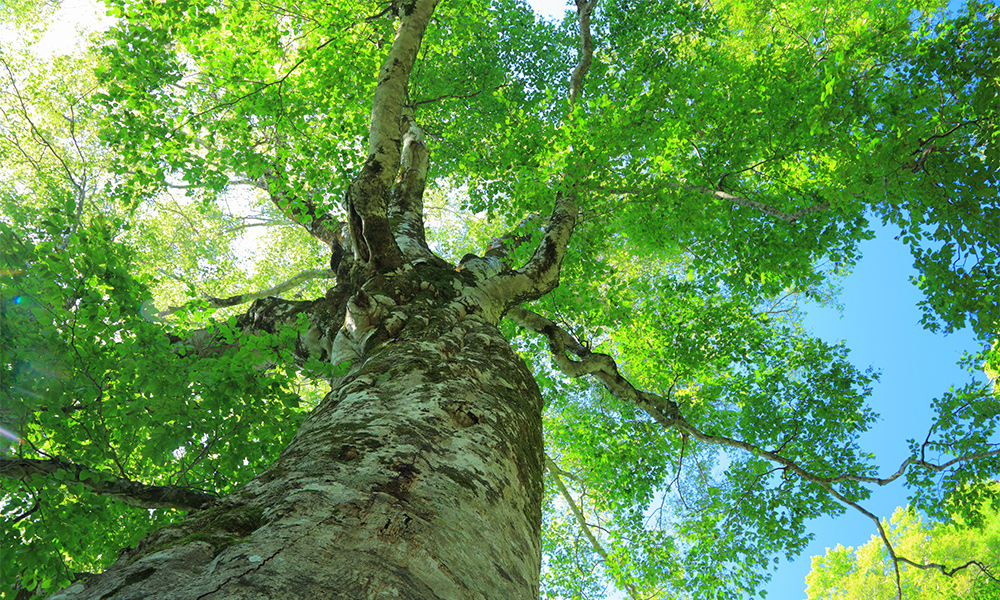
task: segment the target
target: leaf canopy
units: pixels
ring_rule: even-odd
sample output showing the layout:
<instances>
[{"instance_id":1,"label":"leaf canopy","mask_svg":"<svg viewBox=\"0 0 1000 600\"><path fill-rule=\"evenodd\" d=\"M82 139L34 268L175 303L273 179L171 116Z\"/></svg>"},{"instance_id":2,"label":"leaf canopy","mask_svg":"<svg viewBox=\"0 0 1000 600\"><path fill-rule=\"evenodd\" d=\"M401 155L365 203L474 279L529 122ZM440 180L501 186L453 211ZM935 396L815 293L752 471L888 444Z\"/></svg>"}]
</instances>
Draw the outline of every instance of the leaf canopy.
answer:
<instances>
[{"instance_id":1,"label":"leaf canopy","mask_svg":"<svg viewBox=\"0 0 1000 600\"><path fill-rule=\"evenodd\" d=\"M573 193L581 212L555 289L530 307L615 360L632 385L675 401L703 439L662 427L635 405L562 375L543 340L505 320L504 332L531 365L546 398L546 452L562 472L549 470L543 589L545 597L594 597L614 587L636 597L711 597L758 591L778 555L797 554L809 540L808 520L865 501L879 469L856 441L877 416L864 404L878 373L851 365L846 347L815 338L798 323L800 300L835 303L837 282L854 264L875 220L898 227L920 273L925 328L947 332L970 326L984 346L967 363L1000 369L995 340L1000 315L998 145L1000 27L995 7L973 1L951 15L940 2L600 1L591 20L597 49L579 101L570 103L566 89L578 57L577 21L549 22L514 0L444 2L434 13L406 91L406 104L425 134L432 158L425 218L434 250L454 263L510 232L527 241L512 248L513 261L526 262L560 193ZM187 304L274 285L300 271L326 267L330 251L295 226L328 214L345 219L344 193L365 160L372 97L405 1L115 1L107 3L116 23L82 56L41 60L5 46L4 130L0 223L2 263L3 427L18 433L21 457L67 457L111 478L194 487L222 495L249 479L284 447L313 401L288 345L301 330L245 335L238 307L213 312ZM20 568L20 586L38 593L113 562L116 550L177 515L167 510L134 511L68 481L53 485L39 479L4 483L4 541ZM914 460L971 456L944 476L923 464L905 471L915 510L976 525L996 472L997 398L983 385L971 384L933 401L940 417L926 441L911 441ZM234 343L228 350L182 342L197 333ZM4 7L26 31L33 2ZM315 297L326 288L315 280L284 293ZM255 247L246 233L254 225L270 226ZM292 198L276 207L260 189L265 178L271 195ZM188 305L166 318L159 309ZM86 536L95 523L108 535Z\"/></svg>"}]
</instances>

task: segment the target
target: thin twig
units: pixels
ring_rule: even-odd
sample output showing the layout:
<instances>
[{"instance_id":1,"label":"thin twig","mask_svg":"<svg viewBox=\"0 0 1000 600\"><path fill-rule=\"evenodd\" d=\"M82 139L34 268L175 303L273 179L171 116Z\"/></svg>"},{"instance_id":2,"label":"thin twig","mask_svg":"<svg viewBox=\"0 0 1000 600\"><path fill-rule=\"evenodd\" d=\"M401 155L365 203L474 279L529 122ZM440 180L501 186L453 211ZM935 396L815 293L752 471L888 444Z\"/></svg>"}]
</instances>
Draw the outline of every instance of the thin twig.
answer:
<instances>
[{"instance_id":1,"label":"thin twig","mask_svg":"<svg viewBox=\"0 0 1000 600\"><path fill-rule=\"evenodd\" d=\"M582 511L579 507L560 477L561 470L546 454L545 459L546 468L552 477L561 495L568 505L582 531L594 550L601 558L605 564L610 564L607 552L593 533ZM623 581L624 585L630 597L634 600L641 600L641 595L631 582Z\"/></svg>"}]
</instances>

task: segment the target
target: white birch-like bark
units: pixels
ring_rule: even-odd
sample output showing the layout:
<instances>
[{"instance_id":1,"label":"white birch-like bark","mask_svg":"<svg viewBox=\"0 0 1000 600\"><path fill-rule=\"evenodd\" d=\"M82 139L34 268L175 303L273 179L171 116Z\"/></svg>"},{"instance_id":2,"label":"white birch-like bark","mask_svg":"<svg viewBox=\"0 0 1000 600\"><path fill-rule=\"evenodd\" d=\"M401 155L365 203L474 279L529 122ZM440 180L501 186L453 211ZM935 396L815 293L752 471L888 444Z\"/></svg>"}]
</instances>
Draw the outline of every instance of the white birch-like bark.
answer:
<instances>
[{"instance_id":1,"label":"white birch-like bark","mask_svg":"<svg viewBox=\"0 0 1000 600\"><path fill-rule=\"evenodd\" d=\"M405 130L401 127L406 88L412 68L415 63L422 39L434 10L439 0L416 0L401 10L399 27L394 41L379 73L377 86L374 94L369 128L368 151L369 161L375 161L382 167L377 174L386 188L390 187L395 179L402 147L402 138Z\"/></svg>"},{"instance_id":2,"label":"white birch-like bark","mask_svg":"<svg viewBox=\"0 0 1000 600\"><path fill-rule=\"evenodd\" d=\"M491 291L505 300L509 306L537 299L550 292L558 286L560 268L579 213L578 208L571 194L559 194L544 234L533 255L524 266L512 272L500 274L487 282L496 282Z\"/></svg>"},{"instance_id":3,"label":"white birch-like bark","mask_svg":"<svg viewBox=\"0 0 1000 600\"><path fill-rule=\"evenodd\" d=\"M406 88L425 31L438 0L416 0L400 7L400 22L395 39L379 73L370 120L367 158L361 172L348 186L346 202L349 215L349 229L356 259L373 266L380 272L394 270L402 265L403 258L388 221L388 209L390 190L399 173L403 139L402 119Z\"/></svg>"},{"instance_id":4,"label":"white birch-like bark","mask_svg":"<svg viewBox=\"0 0 1000 600\"><path fill-rule=\"evenodd\" d=\"M404 258L409 261L421 260L425 261L434 260L435 256L427 245L423 217L423 198L429 165L429 154L423 140L423 133L411 119L403 140L399 172L391 198L388 213L389 222L395 235L395 240Z\"/></svg>"}]
</instances>

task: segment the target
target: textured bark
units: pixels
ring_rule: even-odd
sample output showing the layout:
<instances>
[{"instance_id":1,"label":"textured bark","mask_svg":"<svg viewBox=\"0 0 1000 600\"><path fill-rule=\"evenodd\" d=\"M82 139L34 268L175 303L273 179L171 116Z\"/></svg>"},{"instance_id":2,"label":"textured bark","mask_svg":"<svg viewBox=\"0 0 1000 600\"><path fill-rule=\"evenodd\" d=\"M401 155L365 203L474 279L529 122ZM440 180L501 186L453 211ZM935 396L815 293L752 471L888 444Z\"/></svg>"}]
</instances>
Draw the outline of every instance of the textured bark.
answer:
<instances>
[{"instance_id":1,"label":"textured bark","mask_svg":"<svg viewBox=\"0 0 1000 600\"><path fill-rule=\"evenodd\" d=\"M496 293L501 294L505 304L505 308L540 298L558 287L560 270L579 212L572 194L558 194L555 204L544 234L533 255L524 266L514 271L502 273L491 279L496 281Z\"/></svg>"},{"instance_id":2,"label":"textured bark","mask_svg":"<svg viewBox=\"0 0 1000 600\"><path fill-rule=\"evenodd\" d=\"M406 86L418 53L422 39L438 0L416 0L402 7L395 39L379 73L379 81L374 94L370 122L367 158L361 172L348 186L346 200L349 216L348 225L355 258L374 267L379 272L393 271L403 264L402 255L389 223L387 213L391 189L399 173L404 131L402 127L403 108Z\"/></svg>"},{"instance_id":3,"label":"textured bark","mask_svg":"<svg viewBox=\"0 0 1000 600\"><path fill-rule=\"evenodd\" d=\"M402 114L408 78L437 0L416 0L400 5L398 32L379 74L370 123L368 153L360 173L349 183L345 198L349 249L340 252L339 222L316 214L315 207L272 195L276 203L332 247L337 284L321 299L301 303L272 298L258 299L236 323L246 333L273 332L306 316L310 327L295 340L291 359L302 364L308 358L351 367L346 375L333 378L331 392L309 416L278 460L233 494L124 550L113 566L50 597L54 600L195 599L255 599L375 598L535 600L539 592L543 453L540 392L531 374L496 328L500 319L513 304L543 295L558 285L559 271L578 213L571 190L558 195L541 243L525 266L512 272L495 252L454 266L431 254L424 238L421 204L429 160L418 128ZM189 343L209 353L222 343L206 332ZM578 88L585 66L573 77Z\"/></svg>"},{"instance_id":4,"label":"textured bark","mask_svg":"<svg viewBox=\"0 0 1000 600\"><path fill-rule=\"evenodd\" d=\"M180 524L155 533L127 552L106 572L71 586L52 599L211 599L420 598L533 599L538 597L543 456L540 393L529 371L495 327L494 310L473 304L472 275L426 265L370 280L348 300L343 316L330 311L325 329L344 323L337 340L357 354L349 371L307 419L280 458L241 489L210 508L195 512ZM271 322L280 323L291 309L307 309L313 319L323 318L313 305L275 304ZM267 321L266 303L256 304L257 322Z\"/></svg>"},{"instance_id":5,"label":"textured bark","mask_svg":"<svg viewBox=\"0 0 1000 600\"><path fill-rule=\"evenodd\" d=\"M395 240L406 260L434 260L434 256L426 242L423 218L423 194L425 189L430 157L423 141L423 133L411 120L403 140L399 173L390 201L388 212L389 223L395 233Z\"/></svg>"}]
</instances>

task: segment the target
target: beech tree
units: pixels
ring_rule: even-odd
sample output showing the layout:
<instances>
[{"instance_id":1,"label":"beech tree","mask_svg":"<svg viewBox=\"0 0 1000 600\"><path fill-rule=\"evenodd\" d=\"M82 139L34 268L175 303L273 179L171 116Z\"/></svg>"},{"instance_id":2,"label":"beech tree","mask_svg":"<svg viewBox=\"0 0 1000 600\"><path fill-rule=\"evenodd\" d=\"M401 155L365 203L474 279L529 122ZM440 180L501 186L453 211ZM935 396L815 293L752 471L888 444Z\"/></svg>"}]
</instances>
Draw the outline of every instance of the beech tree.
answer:
<instances>
[{"instance_id":1,"label":"beech tree","mask_svg":"<svg viewBox=\"0 0 1000 600\"><path fill-rule=\"evenodd\" d=\"M899 584L900 564L932 566L895 548L879 519L863 507L872 488L904 481L916 511L976 527L1000 464L995 430L1000 408L987 383L971 383L930 400L940 417L902 465L879 465L856 441L877 416L864 403L878 374L851 365L845 346L814 338L798 324L800 301L835 302L837 279L850 269L875 220L898 228L920 272L925 328L947 332L969 326L983 344L964 359L971 370L1000 365L994 341L1000 312L997 95L999 28L995 7L972 2L953 15L939 2L580 0L562 23L546 22L516 0L233 0L109 1L114 26L93 38L88 57L41 66L29 55L4 47L3 286L2 426L11 443L3 458L3 544L6 594L58 598L588 598L616 589L633 598L755 595L778 557L802 551L810 517L856 509L871 518ZM23 0L4 10L29 22L46 4ZM257 247L233 245L257 224L274 226Z\"/></svg>"}]
</instances>

